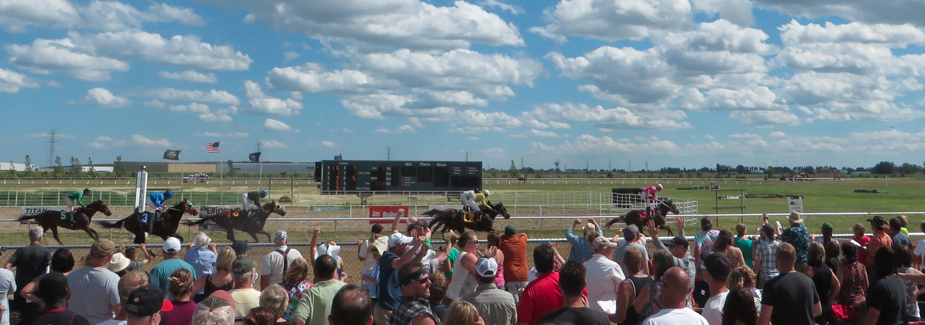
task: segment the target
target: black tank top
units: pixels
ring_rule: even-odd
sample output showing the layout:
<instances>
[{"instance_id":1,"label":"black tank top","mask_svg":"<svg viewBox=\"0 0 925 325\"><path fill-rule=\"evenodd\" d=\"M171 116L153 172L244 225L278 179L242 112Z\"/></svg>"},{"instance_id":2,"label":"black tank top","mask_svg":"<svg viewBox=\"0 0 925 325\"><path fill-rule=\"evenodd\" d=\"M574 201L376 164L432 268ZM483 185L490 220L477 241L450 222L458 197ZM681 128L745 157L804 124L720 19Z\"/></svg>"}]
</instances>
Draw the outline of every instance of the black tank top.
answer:
<instances>
[{"instance_id":1,"label":"black tank top","mask_svg":"<svg viewBox=\"0 0 925 325\"><path fill-rule=\"evenodd\" d=\"M233 280L224 285L220 286L215 286L211 281L211 275L207 275L206 283L203 290L204 292L204 296L207 297L216 291L221 290L230 291L233 287Z\"/></svg>"},{"instance_id":2,"label":"black tank top","mask_svg":"<svg viewBox=\"0 0 925 325\"><path fill-rule=\"evenodd\" d=\"M631 276L626 279L631 281L634 287L635 294L634 299L639 296L641 292L646 285L654 282L654 279L648 276L641 277ZM631 303L626 313L626 317L624 322L618 324L620 325L637 325L642 323L641 314L636 312Z\"/></svg>"}]
</instances>

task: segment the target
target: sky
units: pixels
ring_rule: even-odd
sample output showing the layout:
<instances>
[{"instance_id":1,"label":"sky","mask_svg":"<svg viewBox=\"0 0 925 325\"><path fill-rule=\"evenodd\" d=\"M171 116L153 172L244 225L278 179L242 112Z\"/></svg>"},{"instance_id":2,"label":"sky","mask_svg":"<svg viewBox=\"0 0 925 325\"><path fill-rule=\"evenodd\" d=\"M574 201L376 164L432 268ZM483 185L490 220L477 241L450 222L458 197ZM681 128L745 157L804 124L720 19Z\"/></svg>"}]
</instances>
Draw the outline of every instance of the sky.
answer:
<instances>
[{"instance_id":1,"label":"sky","mask_svg":"<svg viewBox=\"0 0 925 325\"><path fill-rule=\"evenodd\" d=\"M476 160L488 167L506 169L512 164L548 170L558 160L563 168L622 169L696 168L713 165L870 167L881 161L922 165L925 142L923 79L925 72L925 3L916 1L821 0L809 1L769 0L491 0L443 1L396 0L130 1L0 0L0 152L1 161L23 162L26 154L39 166L48 165L49 131L57 132L56 154L67 164L71 156L107 165L120 155L125 161L160 161L165 150L181 150L181 162L244 160L260 146L264 161L310 162L342 156L352 160ZM205 144L221 140L221 154L207 154Z\"/></svg>"}]
</instances>

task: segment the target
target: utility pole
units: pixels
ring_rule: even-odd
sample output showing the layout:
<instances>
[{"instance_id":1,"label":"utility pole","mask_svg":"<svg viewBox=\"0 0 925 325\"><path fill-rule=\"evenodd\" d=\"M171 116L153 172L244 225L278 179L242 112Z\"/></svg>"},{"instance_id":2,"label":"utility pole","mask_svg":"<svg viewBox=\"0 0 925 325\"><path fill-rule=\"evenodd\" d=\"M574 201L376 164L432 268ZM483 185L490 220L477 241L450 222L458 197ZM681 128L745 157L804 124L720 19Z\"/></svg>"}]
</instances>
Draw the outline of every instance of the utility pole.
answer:
<instances>
[{"instance_id":1,"label":"utility pole","mask_svg":"<svg viewBox=\"0 0 925 325\"><path fill-rule=\"evenodd\" d=\"M387 147L387 160L391 161L391 148L389 147Z\"/></svg>"},{"instance_id":2,"label":"utility pole","mask_svg":"<svg viewBox=\"0 0 925 325\"><path fill-rule=\"evenodd\" d=\"M54 163L54 161L56 154L56 145L58 142L56 139L57 134L55 129L50 131L50 140L45 143L49 145L47 166L52 167Z\"/></svg>"}]
</instances>

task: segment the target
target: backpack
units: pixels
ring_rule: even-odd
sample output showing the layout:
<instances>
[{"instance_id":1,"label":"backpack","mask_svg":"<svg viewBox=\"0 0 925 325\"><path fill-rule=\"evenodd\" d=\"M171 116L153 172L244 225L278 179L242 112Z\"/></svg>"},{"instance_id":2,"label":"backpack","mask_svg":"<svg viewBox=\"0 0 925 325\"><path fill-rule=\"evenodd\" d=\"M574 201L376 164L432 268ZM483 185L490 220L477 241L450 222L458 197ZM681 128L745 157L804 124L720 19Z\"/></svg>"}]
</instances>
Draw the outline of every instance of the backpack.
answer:
<instances>
[{"instance_id":1,"label":"backpack","mask_svg":"<svg viewBox=\"0 0 925 325\"><path fill-rule=\"evenodd\" d=\"M291 248L287 247L285 251L277 249L275 251L281 254L283 258L284 262L284 266L283 269L282 274L284 277L288 269L289 264L288 259L288 252L289 252Z\"/></svg>"}]
</instances>

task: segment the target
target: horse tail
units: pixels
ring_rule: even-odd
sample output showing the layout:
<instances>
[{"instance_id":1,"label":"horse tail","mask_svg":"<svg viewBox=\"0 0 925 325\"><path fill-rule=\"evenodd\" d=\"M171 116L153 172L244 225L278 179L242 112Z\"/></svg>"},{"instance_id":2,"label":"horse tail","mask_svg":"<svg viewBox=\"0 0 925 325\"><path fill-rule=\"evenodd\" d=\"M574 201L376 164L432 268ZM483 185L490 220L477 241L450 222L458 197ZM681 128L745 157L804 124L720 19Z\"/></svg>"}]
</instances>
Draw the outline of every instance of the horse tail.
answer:
<instances>
[{"instance_id":1,"label":"horse tail","mask_svg":"<svg viewBox=\"0 0 925 325\"><path fill-rule=\"evenodd\" d=\"M188 226L199 225L201 225L207 221L214 220L216 216L205 216L203 217L202 217L198 220L194 221L188 220L184 220L184 224Z\"/></svg>"},{"instance_id":2,"label":"horse tail","mask_svg":"<svg viewBox=\"0 0 925 325\"><path fill-rule=\"evenodd\" d=\"M428 228L433 229L435 229L433 225L438 225L438 227L444 223L443 218L443 216L439 215L429 215L433 217L429 223L428 224Z\"/></svg>"},{"instance_id":3,"label":"horse tail","mask_svg":"<svg viewBox=\"0 0 925 325\"><path fill-rule=\"evenodd\" d=\"M605 224L604 228L609 228L615 223L620 223L625 222L625 216L619 216L617 217L612 219L608 222Z\"/></svg>"},{"instance_id":4,"label":"horse tail","mask_svg":"<svg viewBox=\"0 0 925 325\"><path fill-rule=\"evenodd\" d=\"M18 218L17 221L22 221L34 219L40 215L42 214L36 214L34 215L23 215Z\"/></svg>"},{"instance_id":5,"label":"horse tail","mask_svg":"<svg viewBox=\"0 0 925 325\"><path fill-rule=\"evenodd\" d=\"M117 229L122 228L125 219L122 219L114 223L111 223L107 221L97 221L98 224L107 229Z\"/></svg>"}]
</instances>

